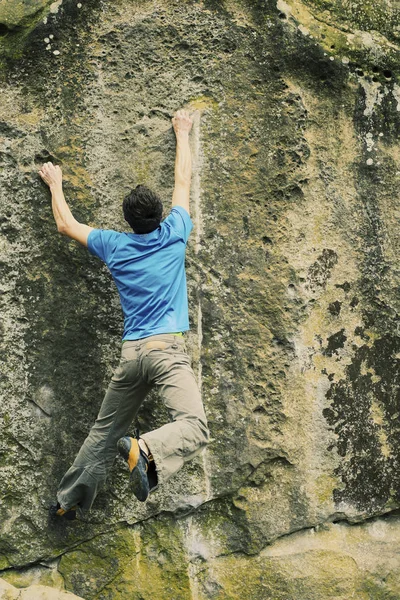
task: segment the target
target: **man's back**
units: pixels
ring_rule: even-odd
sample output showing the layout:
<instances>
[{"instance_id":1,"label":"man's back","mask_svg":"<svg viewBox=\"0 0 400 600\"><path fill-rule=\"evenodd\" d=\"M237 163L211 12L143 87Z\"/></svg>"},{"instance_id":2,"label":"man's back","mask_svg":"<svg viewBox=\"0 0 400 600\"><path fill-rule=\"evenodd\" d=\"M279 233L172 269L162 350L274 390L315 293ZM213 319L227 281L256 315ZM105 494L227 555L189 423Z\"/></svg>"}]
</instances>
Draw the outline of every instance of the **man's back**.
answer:
<instances>
[{"instance_id":1,"label":"man's back","mask_svg":"<svg viewBox=\"0 0 400 600\"><path fill-rule=\"evenodd\" d=\"M176 205L157 229L147 234L119 233L115 231L95 229L90 232L88 239L88 247L91 253L97 256L106 263L111 272L119 292L124 315L124 329L123 340L134 340L157 334L184 331L189 329L186 279L184 265L186 244L193 225L186 210Z\"/></svg>"}]
</instances>

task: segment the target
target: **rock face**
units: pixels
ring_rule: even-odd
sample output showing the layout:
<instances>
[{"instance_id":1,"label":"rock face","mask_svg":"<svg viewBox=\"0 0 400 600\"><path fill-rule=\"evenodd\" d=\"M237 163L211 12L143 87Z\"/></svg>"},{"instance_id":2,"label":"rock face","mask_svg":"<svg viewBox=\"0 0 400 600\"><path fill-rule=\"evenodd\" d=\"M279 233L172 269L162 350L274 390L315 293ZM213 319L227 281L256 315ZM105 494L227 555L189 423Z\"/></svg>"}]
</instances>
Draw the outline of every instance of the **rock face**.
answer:
<instances>
[{"instance_id":1,"label":"rock face","mask_svg":"<svg viewBox=\"0 0 400 600\"><path fill-rule=\"evenodd\" d=\"M399 9L396 3L318 0L238 1L63 0L59 2L0 0L0 159L1 163L0 216L1 305L0 576L28 598L29 585L48 586L91 600L269 599L274 600L398 600L400 596L400 371L399 276L400 44ZM187 336L214 440L203 454L140 507L128 493L126 468L117 458L114 473L86 520L68 525L48 522L47 512L60 478L70 464L94 420L119 353L122 321L117 293L105 268L85 250L56 234L47 190L36 171L48 159L62 165L65 176L65 193L77 218L94 226L123 230L121 199L134 184L145 183L160 193L168 210L173 184L174 139L169 117L183 105L196 111L192 138L194 161L192 200L194 225L187 258L192 330ZM155 394L147 399L138 418L144 431L167 421L168 415Z\"/></svg>"}]
</instances>

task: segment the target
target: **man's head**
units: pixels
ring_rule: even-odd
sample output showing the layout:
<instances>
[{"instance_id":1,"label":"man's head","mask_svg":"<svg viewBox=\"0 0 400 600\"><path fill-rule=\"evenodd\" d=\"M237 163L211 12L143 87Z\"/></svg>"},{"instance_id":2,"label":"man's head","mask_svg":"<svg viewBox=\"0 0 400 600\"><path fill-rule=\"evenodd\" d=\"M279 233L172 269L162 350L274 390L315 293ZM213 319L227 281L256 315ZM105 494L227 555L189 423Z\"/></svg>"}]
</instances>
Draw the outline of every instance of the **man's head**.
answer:
<instances>
[{"instance_id":1,"label":"man's head","mask_svg":"<svg viewBox=\"0 0 400 600\"><path fill-rule=\"evenodd\" d=\"M134 189L124 198L123 205L124 218L132 228L135 233L141 234L148 233L158 228L162 219L163 208L161 200L157 195L144 185L139 185Z\"/></svg>"}]
</instances>

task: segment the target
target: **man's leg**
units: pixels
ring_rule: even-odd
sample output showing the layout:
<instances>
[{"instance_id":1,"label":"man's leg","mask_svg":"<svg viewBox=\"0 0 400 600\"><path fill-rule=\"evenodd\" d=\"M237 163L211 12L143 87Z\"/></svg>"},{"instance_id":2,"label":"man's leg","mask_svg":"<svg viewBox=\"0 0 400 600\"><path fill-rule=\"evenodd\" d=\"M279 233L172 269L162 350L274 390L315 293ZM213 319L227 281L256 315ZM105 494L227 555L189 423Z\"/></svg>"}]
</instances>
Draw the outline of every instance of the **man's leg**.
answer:
<instances>
[{"instance_id":1,"label":"man's leg","mask_svg":"<svg viewBox=\"0 0 400 600\"><path fill-rule=\"evenodd\" d=\"M157 473L158 483L164 483L189 460L195 456L209 442L209 433L205 414L198 386L185 349L184 339L174 335L159 335L152 338L141 350L143 376L149 385L155 385L170 413L172 422L141 436L153 456Z\"/></svg>"},{"instance_id":2,"label":"man's leg","mask_svg":"<svg viewBox=\"0 0 400 600\"><path fill-rule=\"evenodd\" d=\"M73 464L61 481L58 489L57 498L62 509L67 510L76 505L85 512L90 509L101 485L105 480L114 461L117 451L117 440L125 434L151 386L141 379L137 348L138 342L124 342L122 350L121 361L111 380L96 421L80 450Z\"/></svg>"}]
</instances>

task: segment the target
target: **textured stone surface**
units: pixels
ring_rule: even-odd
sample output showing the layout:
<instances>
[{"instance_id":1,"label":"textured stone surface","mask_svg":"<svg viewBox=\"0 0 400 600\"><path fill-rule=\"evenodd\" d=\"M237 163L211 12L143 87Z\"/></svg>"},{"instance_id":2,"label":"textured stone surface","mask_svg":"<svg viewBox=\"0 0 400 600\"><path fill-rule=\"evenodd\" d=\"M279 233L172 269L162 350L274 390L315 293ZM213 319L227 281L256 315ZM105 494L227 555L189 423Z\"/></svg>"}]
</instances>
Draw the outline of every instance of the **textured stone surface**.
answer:
<instances>
[{"instance_id":1,"label":"textured stone surface","mask_svg":"<svg viewBox=\"0 0 400 600\"><path fill-rule=\"evenodd\" d=\"M46 23L48 13L56 14L63 0L57 0L53 2L50 0L0 0L0 57L3 55L13 57L21 56L24 45L29 35L35 28L42 18Z\"/></svg>"},{"instance_id":2,"label":"textured stone surface","mask_svg":"<svg viewBox=\"0 0 400 600\"><path fill-rule=\"evenodd\" d=\"M31 583L63 588L87 599L248 598L398 600L400 526L397 514L400 496L399 375L399 149L400 113L398 8L379 2L282 1L131 2L127 0L37 3L13 1L0 4L1 101L0 106L0 216L1 306L0 567L3 579L24 589ZM46 520L59 478L69 465L95 417L119 351L122 322L118 298L106 269L84 249L56 234L47 190L36 174L42 161L53 160L64 166L66 195L77 218L99 227L123 229L121 198L136 183L145 182L161 194L168 210L173 184L174 139L169 118L181 105L196 109L192 141L195 165L192 200L194 227L187 259L192 329L188 337L214 440L206 452L140 507L128 494L125 468L120 461L86 521L66 526ZM168 415L154 394L138 416L142 431L166 421Z\"/></svg>"},{"instance_id":3,"label":"textured stone surface","mask_svg":"<svg viewBox=\"0 0 400 600\"><path fill-rule=\"evenodd\" d=\"M36 15L49 4L49 0L22 0L10 2L6 0L1 0L0 5L0 21L7 28L12 29L16 27L25 25L26 20Z\"/></svg>"},{"instance_id":4,"label":"textured stone surface","mask_svg":"<svg viewBox=\"0 0 400 600\"><path fill-rule=\"evenodd\" d=\"M71 593L41 585L29 585L21 590L13 586L2 579L0 579L0 592L2 600L79 600L79 597Z\"/></svg>"}]
</instances>

